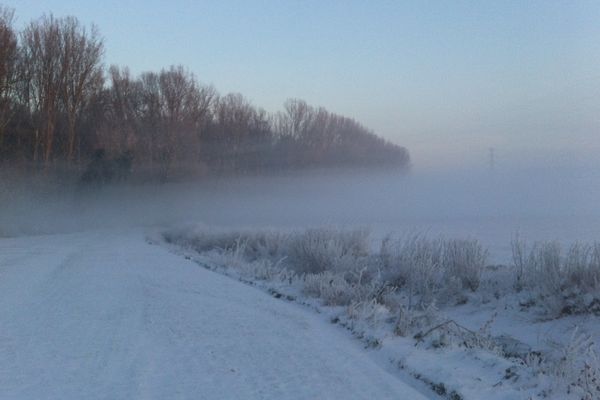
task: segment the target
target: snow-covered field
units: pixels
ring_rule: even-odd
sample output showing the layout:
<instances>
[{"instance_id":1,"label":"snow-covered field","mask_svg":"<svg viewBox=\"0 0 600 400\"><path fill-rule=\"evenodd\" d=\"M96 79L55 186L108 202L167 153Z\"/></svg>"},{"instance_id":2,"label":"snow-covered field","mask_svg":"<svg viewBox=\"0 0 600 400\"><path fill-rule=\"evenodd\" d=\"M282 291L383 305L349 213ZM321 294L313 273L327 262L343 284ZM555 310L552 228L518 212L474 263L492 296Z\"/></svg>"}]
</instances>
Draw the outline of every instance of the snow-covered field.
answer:
<instances>
[{"instance_id":1,"label":"snow-covered field","mask_svg":"<svg viewBox=\"0 0 600 400\"><path fill-rule=\"evenodd\" d=\"M414 399L427 398L404 382L400 373L387 370L354 340L313 312L275 299L260 291L205 269L158 246L147 243L141 231L101 231L103 232L0 239L0 399L347 399Z\"/></svg>"}]
</instances>

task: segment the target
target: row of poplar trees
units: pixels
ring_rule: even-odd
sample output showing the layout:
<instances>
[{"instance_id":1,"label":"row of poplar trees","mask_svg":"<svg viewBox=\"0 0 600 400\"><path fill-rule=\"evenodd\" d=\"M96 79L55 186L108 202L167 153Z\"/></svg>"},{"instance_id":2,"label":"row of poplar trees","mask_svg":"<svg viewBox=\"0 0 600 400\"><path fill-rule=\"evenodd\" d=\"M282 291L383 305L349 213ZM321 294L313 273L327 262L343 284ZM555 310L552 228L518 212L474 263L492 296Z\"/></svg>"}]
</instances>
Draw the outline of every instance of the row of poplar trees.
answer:
<instances>
[{"instance_id":1,"label":"row of poplar trees","mask_svg":"<svg viewBox=\"0 0 600 400\"><path fill-rule=\"evenodd\" d=\"M354 120L311 106L298 99L287 100L282 111L272 114L254 106L240 94L221 95L211 86L200 84L190 72L179 66L134 76L125 68L112 66L107 69L103 63L104 44L97 28L84 26L74 17L57 18L51 15L33 21L18 33L13 26L14 14L12 10L0 7L0 161L5 164L44 170L61 167L77 169L86 164L98 149L103 149L111 158L127 152L133 155L136 168L165 176L178 170L237 173L314 166L363 165L392 165L407 169L410 162L407 150L380 138Z\"/></svg>"}]
</instances>

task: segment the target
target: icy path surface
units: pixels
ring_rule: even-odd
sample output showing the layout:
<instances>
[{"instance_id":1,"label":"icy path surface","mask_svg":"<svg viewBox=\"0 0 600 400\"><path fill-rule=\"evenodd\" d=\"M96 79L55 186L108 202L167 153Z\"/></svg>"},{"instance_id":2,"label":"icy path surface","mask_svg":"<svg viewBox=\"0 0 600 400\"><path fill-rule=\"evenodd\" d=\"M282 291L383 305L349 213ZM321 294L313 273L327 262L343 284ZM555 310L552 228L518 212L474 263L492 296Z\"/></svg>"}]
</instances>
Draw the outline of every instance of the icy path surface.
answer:
<instances>
[{"instance_id":1,"label":"icy path surface","mask_svg":"<svg viewBox=\"0 0 600 400\"><path fill-rule=\"evenodd\" d=\"M307 310L272 298L260 291L206 270L157 246L146 244L142 232L110 233L90 233L0 240L0 399L345 399L420 399L424 397L376 364L357 343Z\"/></svg>"}]
</instances>

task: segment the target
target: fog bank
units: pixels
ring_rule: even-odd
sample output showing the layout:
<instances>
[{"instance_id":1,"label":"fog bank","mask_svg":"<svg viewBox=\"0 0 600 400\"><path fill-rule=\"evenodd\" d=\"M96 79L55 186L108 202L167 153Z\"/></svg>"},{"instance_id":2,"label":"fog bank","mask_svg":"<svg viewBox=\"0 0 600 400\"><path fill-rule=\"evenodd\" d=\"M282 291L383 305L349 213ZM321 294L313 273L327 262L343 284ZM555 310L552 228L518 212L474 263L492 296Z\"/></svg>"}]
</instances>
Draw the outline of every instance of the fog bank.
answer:
<instances>
[{"instance_id":1,"label":"fog bank","mask_svg":"<svg viewBox=\"0 0 600 400\"><path fill-rule=\"evenodd\" d=\"M528 240L594 241L600 237L599 185L600 171L587 168L516 168L511 170L417 172L406 175L393 171L341 170L321 170L261 177L215 178L202 181L161 184L126 184L82 189L72 184L51 184L31 180L2 177L0 197L0 235L7 236L69 232L93 229L172 226L178 224L203 224L209 227L263 229L297 229L325 225L343 228L358 226L370 228L375 238L391 233L421 232L431 235L477 238L490 249L491 262L507 262L510 239L517 233Z\"/></svg>"}]
</instances>

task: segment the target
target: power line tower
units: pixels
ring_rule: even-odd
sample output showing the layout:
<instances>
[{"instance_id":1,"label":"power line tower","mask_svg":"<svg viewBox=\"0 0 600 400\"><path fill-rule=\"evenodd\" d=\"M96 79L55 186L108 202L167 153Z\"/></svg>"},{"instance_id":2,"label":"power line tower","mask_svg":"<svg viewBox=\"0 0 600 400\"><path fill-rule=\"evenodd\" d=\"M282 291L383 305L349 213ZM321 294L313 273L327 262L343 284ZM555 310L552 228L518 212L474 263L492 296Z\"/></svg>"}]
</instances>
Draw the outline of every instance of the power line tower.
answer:
<instances>
[{"instance_id":1,"label":"power line tower","mask_svg":"<svg viewBox=\"0 0 600 400\"><path fill-rule=\"evenodd\" d=\"M490 147L489 150L489 169L490 171L494 171L495 167L495 149L492 147Z\"/></svg>"}]
</instances>

